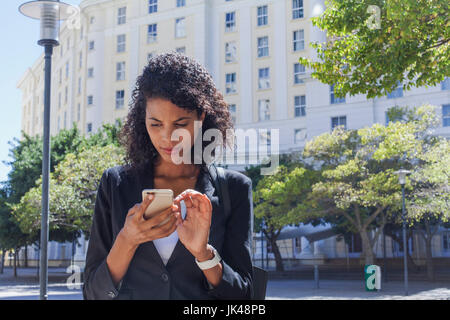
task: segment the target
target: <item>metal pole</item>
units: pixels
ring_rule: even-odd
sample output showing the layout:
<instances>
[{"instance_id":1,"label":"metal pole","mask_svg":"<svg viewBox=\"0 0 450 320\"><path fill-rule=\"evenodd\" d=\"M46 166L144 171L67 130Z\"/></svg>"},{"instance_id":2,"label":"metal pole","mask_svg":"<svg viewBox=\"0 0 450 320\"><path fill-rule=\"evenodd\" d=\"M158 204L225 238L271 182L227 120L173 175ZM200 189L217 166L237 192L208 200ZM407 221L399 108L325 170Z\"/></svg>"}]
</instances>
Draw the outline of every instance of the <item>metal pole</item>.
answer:
<instances>
[{"instance_id":1,"label":"metal pole","mask_svg":"<svg viewBox=\"0 0 450 320\"><path fill-rule=\"evenodd\" d=\"M316 289L319 289L319 273L318 266L316 263L314 266L314 276L316 287Z\"/></svg>"},{"instance_id":2,"label":"metal pole","mask_svg":"<svg viewBox=\"0 0 450 320\"><path fill-rule=\"evenodd\" d=\"M384 282L387 282L387 274L386 257L386 236L385 231L383 226L383 265L384 269L382 275Z\"/></svg>"},{"instance_id":3,"label":"metal pole","mask_svg":"<svg viewBox=\"0 0 450 320\"><path fill-rule=\"evenodd\" d=\"M406 227L405 206L405 189L403 184L402 186L402 210L403 230L403 242L404 262L404 280L405 296L408 296L408 278L407 259L407 250L406 231Z\"/></svg>"},{"instance_id":4,"label":"metal pole","mask_svg":"<svg viewBox=\"0 0 450 320\"><path fill-rule=\"evenodd\" d=\"M48 268L48 256L47 252L48 248L48 243L49 231L48 227L49 221L48 217L49 205L49 183L50 161L50 114L51 80L51 59L53 51L53 45L49 44L45 44L45 76L44 109L44 120L43 143L42 182L42 204L41 227L41 238L40 242L41 246L40 255L40 300L47 300Z\"/></svg>"},{"instance_id":5,"label":"metal pole","mask_svg":"<svg viewBox=\"0 0 450 320\"><path fill-rule=\"evenodd\" d=\"M261 227L261 268L264 268L264 259L263 261L264 256L264 252L263 248L264 250L263 246L264 246L263 240L263 236L262 225Z\"/></svg>"}]
</instances>

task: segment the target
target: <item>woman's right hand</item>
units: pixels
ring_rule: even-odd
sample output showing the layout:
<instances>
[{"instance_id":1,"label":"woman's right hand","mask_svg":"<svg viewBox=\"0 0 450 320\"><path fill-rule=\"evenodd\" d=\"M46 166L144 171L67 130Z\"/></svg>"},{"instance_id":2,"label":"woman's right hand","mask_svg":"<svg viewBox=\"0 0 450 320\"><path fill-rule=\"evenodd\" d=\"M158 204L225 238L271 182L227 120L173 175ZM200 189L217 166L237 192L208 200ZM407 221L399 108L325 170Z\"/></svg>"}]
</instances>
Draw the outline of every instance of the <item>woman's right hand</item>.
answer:
<instances>
[{"instance_id":1,"label":"woman's right hand","mask_svg":"<svg viewBox=\"0 0 450 320\"><path fill-rule=\"evenodd\" d=\"M151 218L147 220L144 218L144 214L147 208L154 199L154 195L151 194L145 198L143 202L135 205L129 209L124 226L120 232L125 240L131 247L136 248L143 243L168 236L174 232L177 228L176 224L177 218L180 213L178 207L174 204L170 207L157 213ZM169 218L168 222L160 226L157 226L166 219Z\"/></svg>"}]
</instances>

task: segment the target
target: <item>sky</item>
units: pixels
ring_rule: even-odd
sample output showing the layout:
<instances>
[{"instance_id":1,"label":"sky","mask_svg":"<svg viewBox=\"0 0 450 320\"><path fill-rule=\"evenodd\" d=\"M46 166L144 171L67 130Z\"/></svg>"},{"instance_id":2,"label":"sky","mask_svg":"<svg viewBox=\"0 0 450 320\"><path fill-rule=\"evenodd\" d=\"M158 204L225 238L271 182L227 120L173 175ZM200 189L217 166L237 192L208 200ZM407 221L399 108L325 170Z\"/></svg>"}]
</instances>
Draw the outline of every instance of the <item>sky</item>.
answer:
<instances>
[{"instance_id":1,"label":"sky","mask_svg":"<svg viewBox=\"0 0 450 320\"><path fill-rule=\"evenodd\" d=\"M19 80L28 68L31 67L43 52L43 47L38 45L40 24L38 20L31 19L24 16L18 11L19 6L28 0L8 0L6 1L1 1L2 7L0 11L0 23L2 38L0 53L0 68L2 75L0 78L0 95L1 99L0 110L0 181L5 181L11 168L3 163L5 161L10 161L9 152L10 146L7 141L12 141L15 137L20 139L21 121L21 91L16 87ZM74 5L78 5L81 0L64 0L63 2Z\"/></svg>"}]
</instances>

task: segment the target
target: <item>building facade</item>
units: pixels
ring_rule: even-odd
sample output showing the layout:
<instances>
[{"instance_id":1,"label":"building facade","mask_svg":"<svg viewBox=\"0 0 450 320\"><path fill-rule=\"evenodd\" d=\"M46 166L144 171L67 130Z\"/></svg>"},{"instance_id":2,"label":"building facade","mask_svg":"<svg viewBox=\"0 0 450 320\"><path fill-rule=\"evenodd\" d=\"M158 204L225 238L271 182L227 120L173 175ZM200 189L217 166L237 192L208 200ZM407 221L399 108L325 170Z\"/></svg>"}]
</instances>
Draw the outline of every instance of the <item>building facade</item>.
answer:
<instances>
[{"instance_id":1,"label":"building facade","mask_svg":"<svg viewBox=\"0 0 450 320\"><path fill-rule=\"evenodd\" d=\"M307 141L339 125L355 129L378 123L387 124L386 110L393 106L415 106L427 103L438 106L442 124L436 133L450 137L450 78L433 87L412 89L404 92L401 87L386 97L367 99L362 95L340 98L334 95L333 88L310 77L310 71L297 62L299 57L315 58L315 52L308 46L311 42L327 40L325 34L312 25L311 18L325 8L322 0L85 0L80 3L80 11L75 20L62 23L60 35L60 46L54 49L51 97L51 134L76 125L83 134L89 134L99 129L103 123L112 123L125 118L136 79L152 56L169 51L177 51L193 57L206 66L229 105L237 129L258 129L258 142L279 146L279 153L301 150ZM22 130L29 135L43 134L43 55L25 73L17 85L22 92ZM335 240L333 245L324 245L332 240L321 240L318 245L334 249L325 254L331 256L341 254L341 245ZM228 167L238 170L244 169L243 165L236 164ZM302 240L293 240L301 250ZM277 130L276 136L263 130Z\"/></svg>"}]
</instances>

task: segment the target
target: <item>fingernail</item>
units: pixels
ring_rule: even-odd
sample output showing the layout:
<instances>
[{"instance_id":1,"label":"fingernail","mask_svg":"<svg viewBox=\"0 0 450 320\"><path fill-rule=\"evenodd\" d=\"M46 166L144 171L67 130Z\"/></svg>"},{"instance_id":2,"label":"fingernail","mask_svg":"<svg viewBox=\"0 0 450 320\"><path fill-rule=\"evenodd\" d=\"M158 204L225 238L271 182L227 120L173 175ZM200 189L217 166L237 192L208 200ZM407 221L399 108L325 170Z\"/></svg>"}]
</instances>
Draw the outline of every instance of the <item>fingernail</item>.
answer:
<instances>
[{"instance_id":1,"label":"fingernail","mask_svg":"<svg viewBox=\"0 0 450 320\"><path fill-rule=\"evenodd\" d=\"M151 192L148 196L148 200L152 200L154 198L154 194L152 193Z\"/></svg>"}]
</instances>

